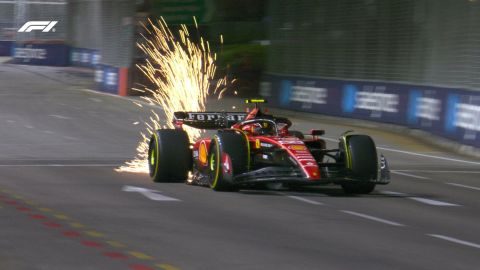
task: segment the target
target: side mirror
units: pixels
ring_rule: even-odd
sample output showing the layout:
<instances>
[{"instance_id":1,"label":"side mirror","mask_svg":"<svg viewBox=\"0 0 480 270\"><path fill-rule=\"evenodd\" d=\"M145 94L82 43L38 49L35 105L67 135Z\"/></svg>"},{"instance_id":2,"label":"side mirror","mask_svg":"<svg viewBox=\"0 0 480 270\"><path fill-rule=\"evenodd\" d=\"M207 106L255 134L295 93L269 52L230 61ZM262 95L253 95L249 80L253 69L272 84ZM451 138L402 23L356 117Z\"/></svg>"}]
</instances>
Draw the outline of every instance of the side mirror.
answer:
<instances>
[{"instance_id":1,"label":"side mirror","mask_svg":"<svg viewBox=\"0 0 480 270\"><path fill-rule=\"evenodd\" d=\"M311 135L314 136L321 136L325 134L325 131L323 130L312 129L310 132Z\"/></svg>"}]
</instances>

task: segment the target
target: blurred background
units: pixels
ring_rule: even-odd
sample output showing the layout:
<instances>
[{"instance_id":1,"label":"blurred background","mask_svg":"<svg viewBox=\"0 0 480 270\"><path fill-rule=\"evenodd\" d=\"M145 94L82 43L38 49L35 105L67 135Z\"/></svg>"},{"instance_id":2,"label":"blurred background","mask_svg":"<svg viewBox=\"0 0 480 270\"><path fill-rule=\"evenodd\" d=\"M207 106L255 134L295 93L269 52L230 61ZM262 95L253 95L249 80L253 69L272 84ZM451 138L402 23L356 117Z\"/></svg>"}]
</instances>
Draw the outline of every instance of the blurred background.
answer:
<instances>
[{"instance_id":1,"label":"blurred background","mask_svg":"<svg viewBox=\"0 0 480 270\"><path fill-rule=\"evenodd\" d=\"M293 110L397 124L434 133L471 146L480 147L480 98L479 94L480 84L480 1L474 0L244 0L37 0L1 0L0 5L0 55L11 57L10 62L20 64L75 67L74 71L90 75L98 90L123 95L133 95L132 87L149 84L134 65L143 63L145 57L135 45L144 33L141 23L162 16L174 30L181 24L187 24L193 32L193 15L199 22L198 36L204 36L219 54L219 75L239 79L231 88L244 96L262 95L270 99L271 105ZM16 31L27 21L59 21L51 32L33 31L24 34ZM220 45L220 34L225 42Z\"/></svg>"}]
</instances>

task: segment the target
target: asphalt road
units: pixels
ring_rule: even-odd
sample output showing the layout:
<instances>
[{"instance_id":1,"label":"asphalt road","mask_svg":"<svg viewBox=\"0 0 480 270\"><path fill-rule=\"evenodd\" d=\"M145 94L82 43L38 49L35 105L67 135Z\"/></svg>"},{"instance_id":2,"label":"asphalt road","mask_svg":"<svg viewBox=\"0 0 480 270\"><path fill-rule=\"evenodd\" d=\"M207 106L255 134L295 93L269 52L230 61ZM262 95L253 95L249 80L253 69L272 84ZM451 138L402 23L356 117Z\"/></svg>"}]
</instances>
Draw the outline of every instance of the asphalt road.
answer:
<instances>
[{"instance_id":1,"label":"asphalt road","mask_svg":"<svg viewBox=\"0 0 480 270\"><path fill-rule=\"evenodd\" d=\"M371 195L347 196L337 187L326 187L292 191L241 191L237 193L223 193L184 184L152 184L146 174L116 173L114 167L133 157L142 126L132 124L147 118L149 108L139 108L129 100L82 90L86 85L79 83L57 69L0 65L0 269L131 269L136 270L171 269L479 269L480 262L480 161L446 152L406 136L363 126L354 129L373 135L380 150L389 159L393 178L391 185L379 186ZM315 119L293 114L296 129L325 128L330 146L340 133L353 127L338 119ZM155 193L140 193L138 188L155 189Z\"/></svg>"}]
</instances>

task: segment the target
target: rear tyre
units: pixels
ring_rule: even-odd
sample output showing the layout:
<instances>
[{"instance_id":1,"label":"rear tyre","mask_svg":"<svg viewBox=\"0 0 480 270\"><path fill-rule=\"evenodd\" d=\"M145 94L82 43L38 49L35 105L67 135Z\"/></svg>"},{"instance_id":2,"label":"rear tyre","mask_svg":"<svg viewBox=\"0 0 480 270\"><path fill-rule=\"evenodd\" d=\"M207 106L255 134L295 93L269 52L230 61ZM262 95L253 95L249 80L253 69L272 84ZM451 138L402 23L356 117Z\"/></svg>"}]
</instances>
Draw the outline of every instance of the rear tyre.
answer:
<instances>
[{"instance_id":1,"label":"rear tyre","mask_svg":"<svg viewBox=\"0 0 480 270\"><path fill-rule=\"evenodd\" d=\"M210 146L209 157L209 184L212 189L216 191L237 191L239 187L234 184L234 176L248 171L249 161L249 143L245 134L240 131L228 130L224 130L213 136Z\"/></svg>"},{"instance_id":2,"label":"rear tyre","mask_svg":"<svg viewBox=\"0 0 480 270\"><path fill-rule=\"evenodd\" d=\"M343 184L342 187L346 193L353 194L367 194L371 192L375 189L375 183L371 182L377 180L378 168L377 154L375 144L372 138L366 135L346 135L343 147L345 154L345 165L351 177L359 182Z\"/></svg>"},{"instance_id":3,"label":"rear tyre","mask_svg":"<svg viewBox=\"0 0 480 270\"><path fill-rule=\"evenodd\" d=\"M185 182L192 165L192 158L188 136L184 130L170 129L161 129L155 131L150 140L148 154L149 171L151 179L155 182Z\"/></svg>"}]
</instances>

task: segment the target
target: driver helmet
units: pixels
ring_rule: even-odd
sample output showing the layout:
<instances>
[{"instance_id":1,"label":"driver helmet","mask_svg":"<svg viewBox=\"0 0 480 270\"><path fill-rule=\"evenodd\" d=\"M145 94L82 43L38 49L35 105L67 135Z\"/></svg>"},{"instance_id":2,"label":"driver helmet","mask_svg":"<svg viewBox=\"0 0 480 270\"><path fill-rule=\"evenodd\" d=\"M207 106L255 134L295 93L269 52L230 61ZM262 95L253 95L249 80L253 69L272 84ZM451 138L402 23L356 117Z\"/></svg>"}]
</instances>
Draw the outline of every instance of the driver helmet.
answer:
<instances>
[{"instance_id":1,"label":"driver helmet","mask_svg":"<svg viewBox=\"0 0 480 270\"><path fill-rule=\"evenodd\" d=\"M266 121L264 122L258 123L254 123L247 125L246 125L241 129L244 131L248 132L249 134L256 135L275 135L275 126L271 123Z\"/></svg>"}]
</instances>

